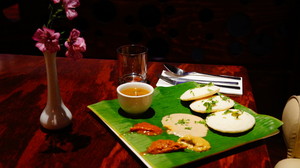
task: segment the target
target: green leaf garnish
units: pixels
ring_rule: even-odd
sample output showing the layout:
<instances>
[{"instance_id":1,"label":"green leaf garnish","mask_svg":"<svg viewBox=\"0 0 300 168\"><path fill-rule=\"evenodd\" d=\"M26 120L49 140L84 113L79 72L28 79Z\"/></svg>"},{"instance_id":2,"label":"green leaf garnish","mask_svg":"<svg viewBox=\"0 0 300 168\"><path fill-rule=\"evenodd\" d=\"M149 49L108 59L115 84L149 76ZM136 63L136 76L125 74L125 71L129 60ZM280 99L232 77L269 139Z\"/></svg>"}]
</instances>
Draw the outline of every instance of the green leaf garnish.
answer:
<instances>
[{"instance_id":1,"label":"green leaf garnish","mask_svg":"<svg viewBox=\"0 0 300 168\"><path fill-rule=\"evenodd\" d=\"M227 110L223 113L224 115L230 113L231 113L231 116L236 117L237 120L241 114L242 116L243 112L244 111L237 110L239 111L235 111L228 109L230 110Z\"/></svg>"},{"instance_id":2,"label":"green leaf garnish","mask_svg":"<svg viewBox=\"0 0 300 168\"><path fill-rule=\"evenodd\" d=\"M206 124L205 120L201 120L203 121L194 121L195 124Z\"/></svg>"},{"instance_id":3,"label":"green leaf garnish","mask_svg":"<svg viewBox=\"0 0 300 168\"><path fill-rule=\"evenodd\" d=\"M190 95L191 93L194 97L195 95L194 93L193 90L190 90Z\"/></svg>"},{"instance_id":4,"label":"green leaf garnish","mask_svg":"<svg viewBox=\"0 0 300 168\"><path fill-rule=\"evenodd\" d=\"M197 84L197 87L212 86L213 86L215 85L211 82L207 84Z\"/></svg>"},{"instance_id":5,"label":"green leaf garnish","mask_svg":"<svg viewBox=\"0 0 300 168\"><path fill-rule=\"evenodd\" d=\"M181 119L177 121L178 122L174 124L178 125L177 124L181 125L185 125L189 124L189 119Z\"/></svg>"},{"instance_id":6,"label":"green leaf garnish","mask_svg":"<svg viewBox=\"0 0 300 168\"><path fill-rule=\"evenodd\" d=\"M212 111L212 107L213 107L219 102L217 100L213 100L213 98L209 98L208 101L203 104L206 108L206 112L211 112Z\"/></svg>"},{"instance_id":7,"label":"green leaf garnish","mask_svg":"<svg viewBox=\"0 0 300 168\"><path fill-rule=\"evenodd\" d=\"M183 129L190 130L193 128L191 127L186 127Z\"/></svg>"}]
</instances>

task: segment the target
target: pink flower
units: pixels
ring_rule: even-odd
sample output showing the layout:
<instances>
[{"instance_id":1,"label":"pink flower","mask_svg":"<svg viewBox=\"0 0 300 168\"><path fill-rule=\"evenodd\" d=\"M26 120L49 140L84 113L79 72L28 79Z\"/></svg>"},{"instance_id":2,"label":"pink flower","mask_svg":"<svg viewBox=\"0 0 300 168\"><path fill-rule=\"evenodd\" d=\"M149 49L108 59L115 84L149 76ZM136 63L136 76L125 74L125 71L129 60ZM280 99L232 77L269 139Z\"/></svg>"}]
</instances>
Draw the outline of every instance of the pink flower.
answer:
<instances>
[{"instance_id":1,"label":"pink flower","mask_svg":"<svg viewBox=\"0 0 300 168\"><path fill-rule=\"evenodd\" d=\"M80 4L79 0L63 0L63 6L65 10L67 18L70 20L71 20L78 16L78 14L75 9L75 8L80 6ZM54 0L56 1L58 0Z\"/></svg>"},{"instance_id":2,"label":"pink flower","mask_svg":"<svg viewBox=\"0 0 300 168\"><path fill-rule=\"evenodd\" d=\"M51 29L49 29L45 27L43 27L43 30L39 29L35 32L32 38L34 39L32 40L38 41L35 46L41 51L43 52L48 51L52 53L57 51L60 50L59 41L60 33L55 33L55 31Z\"/></svg>"},{"instance_id":3,"label":"pink flower","mask_svg":"<svg viewBox=\"0 0 300 168\"><path fill-rule=\"evenodd\" d=\"M80 52L85 52L86 50L86 44L84 38L80 37L80 31L73 29L70 33L70 35L68 39L65 43L65 45L68 49L66 53L67 58L68 57L71 57L75 59L78 59L83 57L82 53Z\"/></svg>"},{"instance_id":4,"label":"pink flower","mask_svg":"<svg viewBox=\"0 0 300 168\"><path fill-rule=\"evenodd\" d=\"M60 3L60 0L52 0L54 4Z\"/></svg>"}]
</instances>

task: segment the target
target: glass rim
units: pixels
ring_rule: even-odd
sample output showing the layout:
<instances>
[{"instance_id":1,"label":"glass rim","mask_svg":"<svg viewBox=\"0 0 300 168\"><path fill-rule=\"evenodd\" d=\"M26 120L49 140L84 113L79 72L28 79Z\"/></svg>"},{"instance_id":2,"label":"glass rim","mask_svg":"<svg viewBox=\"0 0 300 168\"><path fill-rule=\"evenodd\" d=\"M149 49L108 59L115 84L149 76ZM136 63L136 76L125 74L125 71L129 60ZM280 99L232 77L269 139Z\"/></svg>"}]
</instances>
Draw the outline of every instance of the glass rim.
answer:
<instances>
[{"instance_id":1,"label":"glass rim","mask_svg":"<svg viewBox=\"0 0 300 168\"><path fill-rule=\"evenodd\" d=\"M141 44L125 44L127 45L123 45L117 48L117 50L116 50L118 54L130 55L134 55L145 54L148 52L148 48L145 46ZM132 48L133 47L138 47L140 50L140 52L133 53L129 53L128 49ZM123 50L126 49L128 50Z\"/></svg>"}]
</instances>

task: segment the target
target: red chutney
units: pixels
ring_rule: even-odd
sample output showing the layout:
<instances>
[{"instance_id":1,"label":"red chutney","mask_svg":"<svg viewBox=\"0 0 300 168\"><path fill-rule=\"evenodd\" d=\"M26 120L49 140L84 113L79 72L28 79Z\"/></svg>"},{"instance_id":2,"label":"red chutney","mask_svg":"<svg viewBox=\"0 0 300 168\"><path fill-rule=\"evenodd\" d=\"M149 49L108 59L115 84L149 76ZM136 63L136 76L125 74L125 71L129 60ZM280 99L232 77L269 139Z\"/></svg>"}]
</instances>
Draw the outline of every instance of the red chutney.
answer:
<instances>
[{"instance_id":1,"label":"red chutney","mask_svg":"<svg viewBox=\"0 0 300 168\"><path fill-rule=\"evenodd\" d=\"M131 128L130 129L131 132L136 132L138 133L152 136L161 134L163 132L161 128L157 126L150 124L146 122L144 122L136 124Z\"/></svg>"},{"instance_id":2,"label":"red chutney","mask_svg":"<svg viewBox=\"0 0 300 168\"><path fill-rule=\"evenodd\" d=\"M147 153L154 154L167 153L175 151L182 150L186 148L187 147L179 143L172 140L163 140L161 139L153 142L152 142L151 146L148 147L147 152Z\"/></svg>"}]
</instances>

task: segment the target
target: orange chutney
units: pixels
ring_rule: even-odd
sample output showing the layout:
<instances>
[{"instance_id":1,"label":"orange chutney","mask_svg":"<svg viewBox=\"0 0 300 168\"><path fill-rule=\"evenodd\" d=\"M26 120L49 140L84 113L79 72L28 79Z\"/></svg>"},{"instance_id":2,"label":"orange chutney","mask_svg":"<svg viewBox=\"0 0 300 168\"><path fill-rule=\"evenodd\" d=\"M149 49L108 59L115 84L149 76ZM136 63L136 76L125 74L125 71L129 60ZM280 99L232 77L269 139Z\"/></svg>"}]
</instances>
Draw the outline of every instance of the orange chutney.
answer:
<instances>
[{"instance_id":1,"label":"orange chutney","mask_svg":"<svg viewBox=\"0 0 300 168\"><path fill-rule=\"evenodd\" d=\"M152 143L147 149L147 153L154 154L167 153L176 151L186 149L184 148L188 148L186 146L172 140L171 140L160 139L153 142Z\"/></svg>"},{"instance_id":2,"label":"orange chutney","mask_svg":"<svg viewBox=\"0 0 300 168\"><path fill-rule=\"evenodd\" d=\"M136 124L131 128L130 129L131 132L136 132L138 133L152 136L161 134L163 132L162 129L157 126L150 124L146 122L141 122L143 123L138 123Z\"/></svg>"}]
</instances>

